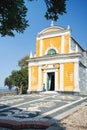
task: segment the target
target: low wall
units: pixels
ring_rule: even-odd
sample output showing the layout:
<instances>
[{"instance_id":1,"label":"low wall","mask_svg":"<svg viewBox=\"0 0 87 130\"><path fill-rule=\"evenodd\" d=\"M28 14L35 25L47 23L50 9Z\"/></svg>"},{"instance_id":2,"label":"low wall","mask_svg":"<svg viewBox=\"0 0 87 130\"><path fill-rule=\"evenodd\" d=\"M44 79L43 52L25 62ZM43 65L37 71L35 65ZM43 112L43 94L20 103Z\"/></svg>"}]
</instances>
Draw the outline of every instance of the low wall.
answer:
<instances>
[{"instance_id":1,"label":"low wall","mask_svg":"<svg viewBox=\"0 0 87 130\"><path fill-rule=\"evenodd\" d=\"M17 95L17 92L15 91L1 91L0 94L0 98L2 96L13 95Z\"/></svg>"}]
</instances>

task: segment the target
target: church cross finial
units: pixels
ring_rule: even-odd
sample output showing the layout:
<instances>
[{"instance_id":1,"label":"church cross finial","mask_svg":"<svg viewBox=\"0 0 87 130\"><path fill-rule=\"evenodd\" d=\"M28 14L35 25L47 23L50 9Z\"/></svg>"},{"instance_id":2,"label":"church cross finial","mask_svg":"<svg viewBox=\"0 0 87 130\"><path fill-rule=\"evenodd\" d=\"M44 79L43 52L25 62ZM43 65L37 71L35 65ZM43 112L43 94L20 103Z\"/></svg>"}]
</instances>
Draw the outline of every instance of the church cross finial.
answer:
<instances>
[{"instance_id":1,"label":"church cross finial","mask_svg":"<svg viewBox=\"0 0 87 130\"><path fill-rule=\"evenodd\" d=\"M54 26L54 21L52 19L51 24L51 26Z\"/></svg>"}]
</instances>

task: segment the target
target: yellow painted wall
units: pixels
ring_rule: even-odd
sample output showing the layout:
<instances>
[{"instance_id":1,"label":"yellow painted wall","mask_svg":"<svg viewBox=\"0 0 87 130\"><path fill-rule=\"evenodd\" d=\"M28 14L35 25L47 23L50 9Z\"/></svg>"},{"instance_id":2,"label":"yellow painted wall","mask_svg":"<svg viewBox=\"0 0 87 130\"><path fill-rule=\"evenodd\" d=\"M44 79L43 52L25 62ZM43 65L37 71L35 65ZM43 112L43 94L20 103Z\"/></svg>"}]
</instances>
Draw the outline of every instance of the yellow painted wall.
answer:
<instances>
[{"instance_id":1,"label":"yellow painted wall","mask_svg":"<svg viewBox=\"0 0 87 130\"><path fill-rule=\"evenodd\" d=\"M42 50L42 55L46 55L45 54L47 51L48 49L49 51L50 47L54 48L55 49L56 48L59 54L61 50L61 37L59 36L60 37L48 38L43 39L43 50L42 48L43 52ZM52 45L53 46L51 46L51 45Z\"/></svg>"},{"instance_id":2,"label":"yellow painted wall","mask_svg":"<svg viewBox=\"0 0 87 130\"><path fill-rule=\"evenodd\" d=\"M62 40L61 36L55 36L57 37L47 38L43 39L42 52L42 56L46 55L47 50L51 49L49 48L51 47L55 49L55 47L59 54L60 52L61 54L61 38ZM68 34L64 36L64 53L69 53L69 48L70 44L69 46L70 42L69 44L70 35ZM40 55L40 40L37 40L36 43L36 57L39 57Z\"/></svg>"},{"instance_id":3,"label":"yellow painted wall","mask_svg":"<svg viewBox=\"0 0 87 130\"><path fill-rule=\"evenodd\" d=\"M74 89L74 63L64 63L64 91L73 91Z\"/></svg>"},{"instance_id":4,"label":"yellow painted wall","mask_svg":"<svg viewBox=\"0 0 87 130\"><path fill-rule=\"evenodd\" d=\"M36 43L36 57L39 57L40 53L40 40L37 40Z\"/></svg>"},{"instance_id":5,"label":"yellow painted wall","mask_svg":"<svg viewBox=\"0 0 87 130\"><path fill-rule=\"evenodd\" d=\"M32 91L37 91L38 81L38 66L32 66L31 69L31 87L32 85L31 90Z\"/></svg>"},{"instance_id":6,"label":"yellow painted wall","mask_svg":"<svg viewBox=\"0 0 87 130\"><path fill-rule=\"evenodd\" d=\"M69 46L70 42L69 44L70 35L68 34L69 35L65 35L64 38L64 53L69 53Z\"/></svg>"},{"instance_id":7,"label":"yellow painted wall","mask_svg":"<svg viewBox=\"0 0 87 130\"><path fill-rule=\"evenodd\" d=\"M45 55L46 50L50 47L50 39L48 38L46 39L44 39L43 42L42 55L42 56Z\"/></svg>"}]
</instances>

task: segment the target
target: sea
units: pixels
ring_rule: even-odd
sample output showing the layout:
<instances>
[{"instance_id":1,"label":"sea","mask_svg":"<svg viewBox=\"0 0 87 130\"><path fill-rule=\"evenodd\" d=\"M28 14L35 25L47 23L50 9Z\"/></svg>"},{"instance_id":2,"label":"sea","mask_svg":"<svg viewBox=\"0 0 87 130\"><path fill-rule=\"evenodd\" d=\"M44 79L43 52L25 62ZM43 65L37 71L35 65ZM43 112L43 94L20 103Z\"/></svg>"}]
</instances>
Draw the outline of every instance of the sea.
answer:
<instances>
[{"instance_id":1,"label":"sea","mask_svg":"<svg viewBox=\"0 0 87 130\"><path fill-rule=\"evenodd\" d=\"M0 87L0 92L2 92L11 91L11 89L10 91L8 87ZM12 91L16 89L12 88Z\"/></svg>"},{"instance_id":2,"label":"sea","mask_svg":"<svg viewBox=\"0 0 87 130\"><path fill-rule=\"evenodd\" d=\"M6 87L0 87L0 91L8 91L10 90Z\"/></svg>"}]
</instances>

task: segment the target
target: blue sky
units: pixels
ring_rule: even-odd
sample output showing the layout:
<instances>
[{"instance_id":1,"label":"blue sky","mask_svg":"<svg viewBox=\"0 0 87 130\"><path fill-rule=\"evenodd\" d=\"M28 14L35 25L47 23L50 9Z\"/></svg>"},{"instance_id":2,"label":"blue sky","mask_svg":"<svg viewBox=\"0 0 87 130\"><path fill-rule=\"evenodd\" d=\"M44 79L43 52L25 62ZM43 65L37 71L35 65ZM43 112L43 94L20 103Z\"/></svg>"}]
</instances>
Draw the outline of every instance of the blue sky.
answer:
<instances>
[{"instance_id":1,"label":"blue sky","mask_svg":"<svg viewBox=\"0 0 87 130\"><path fill-rule=\"evenodd\" d=\"M46 9L45 4L43 0L40 0L32 2L27 2L27 0L25 0L28 8L27 18L29 21L29 25L30 25L23 34L16 34L14 38L10 37L1 37L1 34L0 37L0 87L3 87L4 85L4 79L10 75L13 70L17 70L19 69L18 65L18 61L26 55L29 55L30 51L35 52L36 37L38 32L47 27L50 26L51 20L47 21L44 16ZM54 26L55 25L61 26L67 28L68 25L70 25L72 31L71 32L72 37L84 48L87 49L87 0L68 0L67 3L67 13L61 16L59 16L59 20L56 22L54 22Z\"/></svg>"}]
</instances>

